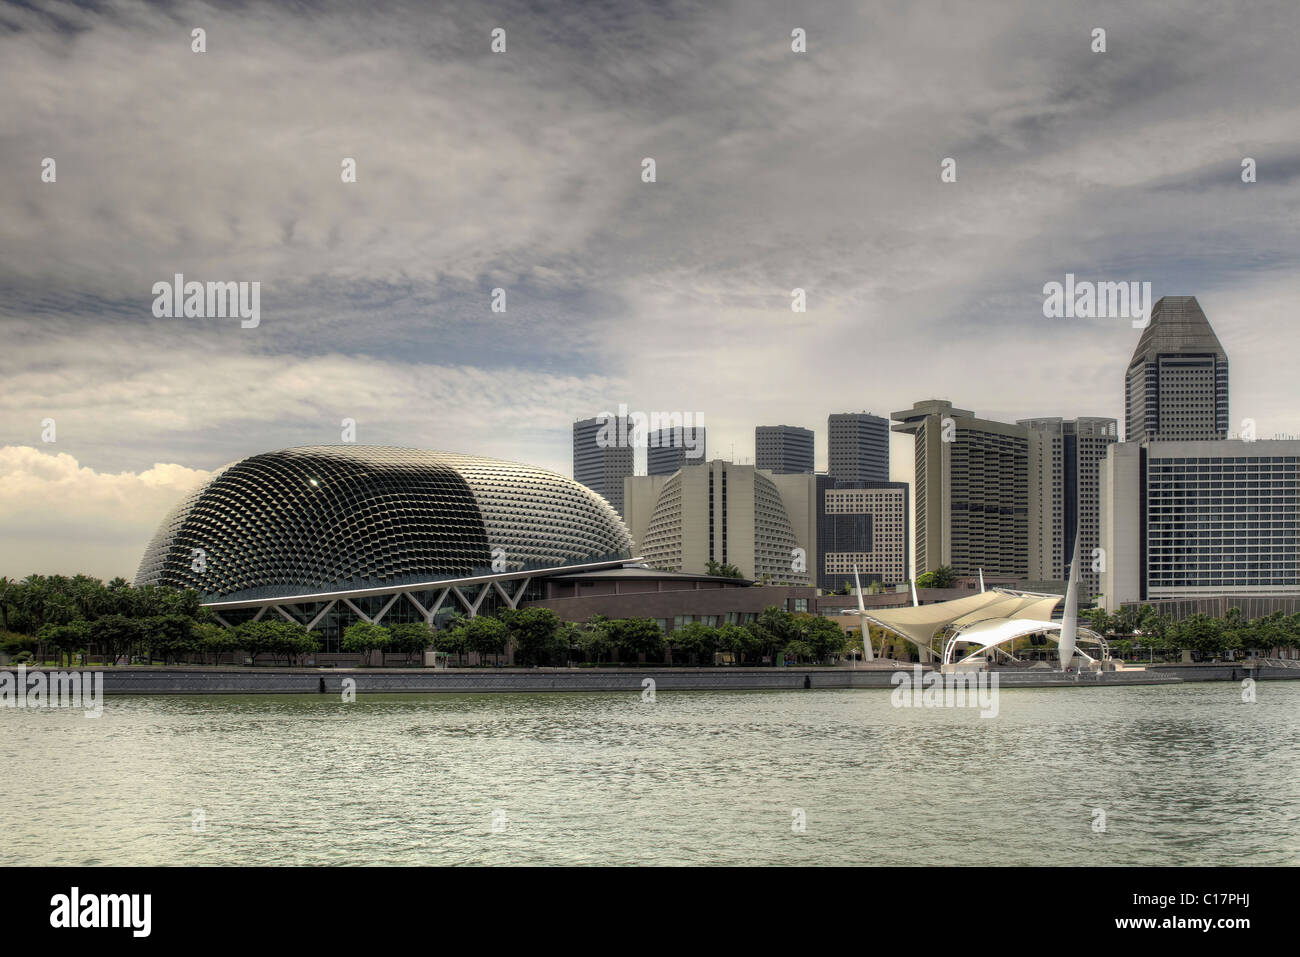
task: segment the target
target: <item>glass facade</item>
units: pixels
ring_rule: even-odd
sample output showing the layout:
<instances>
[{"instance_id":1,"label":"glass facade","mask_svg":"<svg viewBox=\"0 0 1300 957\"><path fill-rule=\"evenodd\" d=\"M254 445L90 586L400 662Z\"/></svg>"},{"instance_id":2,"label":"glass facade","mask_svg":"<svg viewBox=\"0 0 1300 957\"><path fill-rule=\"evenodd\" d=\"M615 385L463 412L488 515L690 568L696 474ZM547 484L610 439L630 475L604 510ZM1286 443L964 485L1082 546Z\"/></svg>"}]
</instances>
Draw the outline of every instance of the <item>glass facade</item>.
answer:
<instances>
[{"instance_id":1,"label":"glass facade","mask_svg":"<svg viewBox=\"0 0 1300 957\"><path fill-rule=\"evenodd\" d=\"M1147 584L1149 597L1160 597L1162 590L1286 586L1300 585L1300 550L1297 546L1297 505L1300 500L1300 456L1160 457L1152 452L1147 462L1146 537Z\"/></svg>"}]
</instances>

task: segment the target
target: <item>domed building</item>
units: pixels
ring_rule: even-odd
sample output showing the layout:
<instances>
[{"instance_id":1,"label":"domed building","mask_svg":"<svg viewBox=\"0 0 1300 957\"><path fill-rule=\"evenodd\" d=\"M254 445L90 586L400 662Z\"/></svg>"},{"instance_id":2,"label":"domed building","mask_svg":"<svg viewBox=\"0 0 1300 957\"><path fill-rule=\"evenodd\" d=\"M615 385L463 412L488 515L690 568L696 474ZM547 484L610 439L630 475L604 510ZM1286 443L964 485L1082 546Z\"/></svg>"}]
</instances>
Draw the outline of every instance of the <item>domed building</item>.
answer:
<instances>
[{"instance_id":1,"label":"domed building","mask_svg":"<svg viewBox=\"0 0 1300 957\"><path fill-rule=\"evenodd\" d=\"M471 615L540 595L538 575L619 567L633 557L631 535L604 498L568 477L522 464L443 452L347 445L302 447L259 454L224 467L167 515L146 551L134 583L196 589L228 625L271 613L334 636L354 620L419 621L436 624L457 611Z\"/></svg>"}]
</instances>

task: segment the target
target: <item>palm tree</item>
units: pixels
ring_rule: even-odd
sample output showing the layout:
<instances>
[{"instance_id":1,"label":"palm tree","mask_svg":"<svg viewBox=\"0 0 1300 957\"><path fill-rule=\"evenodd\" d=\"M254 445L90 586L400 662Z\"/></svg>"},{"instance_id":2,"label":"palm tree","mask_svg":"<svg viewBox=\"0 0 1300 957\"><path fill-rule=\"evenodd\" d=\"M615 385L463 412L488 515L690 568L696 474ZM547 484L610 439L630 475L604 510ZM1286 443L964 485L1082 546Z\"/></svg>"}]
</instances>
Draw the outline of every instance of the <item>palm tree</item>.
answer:
<instances>
[{"instance_id":1,"label":"palm tree","mask_svg":"<svg viewBox=\"0 0 1300 957\"><path fill-rule=\"evenodd\" d=\"M38 632L45 623L44 610L49 591L46 577L33 573L23 580L19 597L19 608L29 617L32 633Z\"/></svg>"},{"instance_id":2,"label":"palm tree","mask_svg":"<svg viewBox=\"0 0 1300 957\"><path fill-rule=\"evenodd\" d=\"M22 585L6 576L0 576L0 624L6 632L10 631L9 608L11 603L18 607L21 596Z\"/></svg>"},{"instance_id":3,"label":"palm tree","mask_svg":"<svg viewBox=\"0 0 1300 957\"><path fill-rule=\"evenodd\" d=\"M78 607L81 617L88 621L93 621L104 613L107 603L107 598L104 584L101 580L77 573L71 580L71 593Z\"/></svg>"}]
</instances>

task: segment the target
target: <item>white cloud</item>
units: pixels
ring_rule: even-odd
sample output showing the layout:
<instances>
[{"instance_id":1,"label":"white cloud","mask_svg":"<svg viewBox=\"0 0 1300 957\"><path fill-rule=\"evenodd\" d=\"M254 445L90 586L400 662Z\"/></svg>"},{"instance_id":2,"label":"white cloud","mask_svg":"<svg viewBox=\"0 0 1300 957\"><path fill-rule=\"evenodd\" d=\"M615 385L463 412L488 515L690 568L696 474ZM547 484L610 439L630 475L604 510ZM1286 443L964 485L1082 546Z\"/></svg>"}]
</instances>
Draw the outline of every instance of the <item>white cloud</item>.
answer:
<instances>
[{"instance_id":1,"label":"white cloud","mask_svg":"<svg viewBox=\"0 0 1300 957\"><path fill-rule=\"evenodd\" d=\"M81 465L72 455L21 446L0 446L0 527L6 529L0 551L0 574L21 578L31 573L88 574L106 579L117 576L132 577L146 545L164 514L210 475L206 472L174 464L158 463L141 472L102 473Z\"/></svg>"}]
</instances>

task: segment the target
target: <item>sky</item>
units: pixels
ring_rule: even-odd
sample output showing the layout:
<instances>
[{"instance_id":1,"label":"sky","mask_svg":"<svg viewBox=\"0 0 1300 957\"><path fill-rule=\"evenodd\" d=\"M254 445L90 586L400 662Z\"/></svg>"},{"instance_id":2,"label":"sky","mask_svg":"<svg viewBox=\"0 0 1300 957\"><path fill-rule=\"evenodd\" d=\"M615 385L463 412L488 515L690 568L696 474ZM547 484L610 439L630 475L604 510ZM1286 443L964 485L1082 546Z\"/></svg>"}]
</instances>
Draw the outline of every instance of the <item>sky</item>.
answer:
<instances>
[{"instance_id":1,"label":"sky","mask_svg":"<svg viewBox=\"0 0 1300 957\"><path fill-rule=\"evenodd\" d=\"M496 456L571 473L571 423L618 407L702 415L711 455L752 462L754 425L787 423L817 430L817 467L825 468L827 414L896 411L938 397L990 419L1123 414L1122 376L1139 334L1126 319L1045 318L1043 285L1065 279L1151 282L1154 295L1196 295L1230 357L1232 419L1254 418L1259 437L1300 434L1296 254L1300 241L1300 5L1206 3L648 2L178 4L33 2L0 5L0 574L131 575L164 512L217 467L264 450L341 441L343 419L356 421L356 441ZM154 285L179 273L188 281L260 282L260 320L154 316ZM893 479L911 480L911 438L893 437ZM1256 183L1242 182L1242 159L1255 160ZM794 288L806 291L807 312L791 310ZM794 29L806 31L806 53L791 50ZM493 289L505 289L506 312L492 311ZM941 162L951 158L957 179L941 181ZM505 52L490 49L496 28L505 30Z\"/></svg>"}]
</instances>

